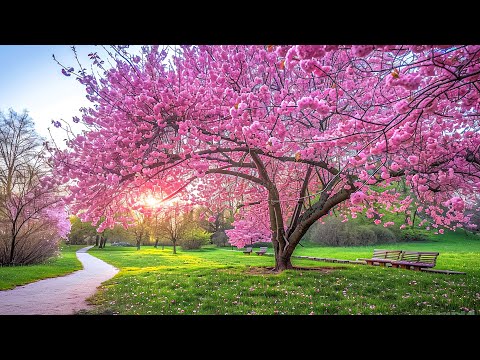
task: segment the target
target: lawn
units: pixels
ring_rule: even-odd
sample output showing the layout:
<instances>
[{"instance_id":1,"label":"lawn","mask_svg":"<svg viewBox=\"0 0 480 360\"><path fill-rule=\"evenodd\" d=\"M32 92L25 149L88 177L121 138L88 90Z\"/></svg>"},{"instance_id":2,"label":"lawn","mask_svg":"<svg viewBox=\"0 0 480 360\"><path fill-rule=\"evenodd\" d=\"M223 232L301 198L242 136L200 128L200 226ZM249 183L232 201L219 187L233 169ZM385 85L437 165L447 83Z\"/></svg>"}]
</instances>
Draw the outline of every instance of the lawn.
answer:
<instances>
[{"instance_id":1,"label":"lawn","mask_svg":"<svg viewBox=\"0 0 480 360\"><path fill-rule=\"evenodd\" d=\"M289 270L279 274L254 274L255 267L273 266L274 258L267 256L247 255L229 248L218 248L210 247L199 250L183 251L179 249L177 255L172 254L171 247L163 250L143 246L139 252L134 248L109 247L102 249L91 249L90 253L121 269L118 275L106 282L101 290L89 300L98 306L88 313L139 314L466 314L480 311L480 239L459 233L440 236L424 242L384 245L385 248L440 251L437 268L465 271L468 275L449 275L418 272L408 270L352 265L324 263L305 260L293 259L294 266L334 267L326 272ZM374 246L341 248L323 247L312 244L297 248L296 254L352 259L371 255Z\"/></svg>"},{"instance_id":2,"label":"lawn","mask_svg":"<svg viewBox=\"0 0 480 360\"><path fill-rule=\"evenodd\" d=\"M0 267L0 290L4 290L11 289L17 286L26 284L43 279L61 276L68 274L76 270L82 269L82 265L74 253L79 249L85 247L85 245L62 245L59 256L50 260L43 264L26 266L4 267Z\"/></svg>"}]
</instances>

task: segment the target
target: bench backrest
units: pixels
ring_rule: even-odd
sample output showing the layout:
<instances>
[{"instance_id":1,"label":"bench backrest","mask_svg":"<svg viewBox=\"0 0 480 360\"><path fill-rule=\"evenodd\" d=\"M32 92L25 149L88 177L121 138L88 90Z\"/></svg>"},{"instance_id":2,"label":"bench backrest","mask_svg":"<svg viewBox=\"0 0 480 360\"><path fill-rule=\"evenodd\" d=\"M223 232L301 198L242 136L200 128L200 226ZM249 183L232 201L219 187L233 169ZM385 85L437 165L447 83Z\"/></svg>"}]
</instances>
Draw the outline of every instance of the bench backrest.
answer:
<instances>
[{"instance_id":1,"label":"bench backrest","mask_svg":"<svg viewBox=\"0 0 480 360\"><path fill-rule=\"evenodd\" d=\"M268 247L261 247L258 249L262 252L266 252L268 249Z\"/></svg>"},{"instance_id":2,"label":"bench backrest","mask_svg":"<svg viewBox=\"0 0 480 360\"><path fill-rule=\"evenodd\" d=\"M251 252L252 251L252 247L246 247L245 250L247 252Z\"/></svg>"},{"instance_id":3,"label":"bench backrest","mask_svg":"<svg viewBox=\"0 0 480 360\"><path fill-rule=\"evenodd\" d=\"M403 251L401 258L402 261L413 262L433 264L434 265L436 264L436 260L439 254L438 252L419 252L407 251Z\"/></svg>"},{"instance_id":4,"label":"bench backrest","mask_svg":"<svg viewBox=\"0 0 480 360\"><path fill-rule=\"evenodd\" d=\"M402 255L402 250L392 250L378 249L374 249L373 255L372 258L376 258L387 259L396 260L400 259L401 253Z\"/></svg>"}]
</instances>

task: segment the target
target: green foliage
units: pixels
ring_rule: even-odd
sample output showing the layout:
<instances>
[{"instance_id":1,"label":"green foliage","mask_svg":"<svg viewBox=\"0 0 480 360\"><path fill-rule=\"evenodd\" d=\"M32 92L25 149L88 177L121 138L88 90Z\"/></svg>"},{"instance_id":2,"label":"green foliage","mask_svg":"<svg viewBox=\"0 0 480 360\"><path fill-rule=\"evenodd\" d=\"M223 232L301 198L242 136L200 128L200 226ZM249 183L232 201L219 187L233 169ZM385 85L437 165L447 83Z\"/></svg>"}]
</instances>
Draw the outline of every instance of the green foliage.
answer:
<instances>
[{"instance_id":1,"label":"green foliage","mask_svg":"<svg viewBox=\"0 0 480 360\"><path fill-rule=\"evenodd\" d=\"M294 266L334 267L333 272L299 271L285 271L279 274L252 274L250 270L263 266L273 266L275 260L270 256L245 255L240 251L233 251L221 248L206 247L194 252L179 251L177 255L173 255L170 248L163 250L146 247L139 251L129 248L117 248L107 247L104 251L94 249L91 253L121 269L118 275L105 283L104 288L90 300L98 306L89 313L142 314L353 314L464 314L474 310L480 312L480 237L465 237L464 232L433 236L426 242L397 243L394 247L399 249L440 252L437 268L465 271L467 275L450 276L406 270L356 265L324 263L292 258ZM294 254L355 260L360 257L369 257L376 246L342 247L327 247L305 242L305 247L298 247Z\"/></svg>"},{"instance_id":2,"label":"green foliage","mask_svg":"<svg viewBox=\"0 0 480 360\"><path fill-rule=\"evenodd\" d=\"M92 226L90 222L83 222L76 216L71 216L70 219L71 226L71 230L68 236L68 240L70 245L83 244L87 244L87 240L89 237L94 239L97 233L96 228Z\"/></svg>"},{"instance_id":3,"label":"green foliage","mask_svg":"<svg viewBox=\"0 0 480 360\"><path fill-rule=\"evenodd\" d=\"M416 241L426 241L428 240L428 236L426 231L424 231L416 229L405 229L403 230L397 231L397 235L399 239L399 241L403 242Z\"/></svg>"},{"instance_id":4,"label":"green foliage","mask_svg":"<svg viewBox=\"0 0 480 360\"><path fill-rule=\"evenodd\" d=\"M204 245L208 244L210 241L210 234L204 231L199 228L194 228L189 231L185 238L182 239L178 242L183 250L187 250L200 249Z\"/></svg>"},{"instance_id":5,"label":"green foliage","mask_svg":"<svg viewBox=\"0 0 480 360\"><path fill-rule=\"evenodd\" d=\"M218 231L217 231L211 235L211 239L212 243L219 247L224 247L229 245L228 241L229 239L224 230L220 230Z\"/></svg>"},{"instance_id":6,"label":"green foliage","mask_svg":"<svg viewBox=\"0 0 480 360\"><path fill-rule=\"evenodd\" d=\"M62 245L58 256L49 260L43 264L35 265L8 267L0 267L0 290L12 289L17 286L23 285L43 279L66 275L74 271L82 269L82 266L80 262L77 258L75 252L84 246L78 245Z\"/></svg>"},{"instance_id":7,"label":"green foliage","mask_svg":"<svg viewBox=\"0 0 480 360\"><path fill-rule=\"evenodd\" d=\"M381 226L372 225L368 227L375 233L376 239L376 243L381 244L398 242L403 240L397 236L394 231L391 230L382 226Z\"/></svg>"},{"instance_id":8,"label":"green foliage","mask_svg":"<svg viewBox=\"0 0 480 360\"><path fill-rule=\"evenodd\" d=\"M105 235L110 243L117 242L125 242L129 243L133 245L135 241L134 229L132 228L126 229L119 225L115 225L113 229L106 229L104 232L104 237Z\"/></svg>"},{"instance_id":9,"label":"green foliage","mask_svg":"<svg viewBox=\"0 0 480 360\"><path fill-rule=\"evenodd\" d=\"M341 218L331 216L326 218L324 224L317 222L311 227L305 236L305 240L324 245L333 246L356 246L395 242L396 238L394 233L388 229L381 226L374 225L361 220L351 220L343 223Z\"/></svg>"},{"instance_id":10,"label":"green foliage","mask_svg":"<svg viewBox=\"0 0 480 360\"><path fill-rule=\"evenodd\" d=\"M258 247L258 248L260 247L264 247L273 248L273 246L272 242L256 242L252 245L254 248L254 249Z\"/></svg>"}]
</instances>

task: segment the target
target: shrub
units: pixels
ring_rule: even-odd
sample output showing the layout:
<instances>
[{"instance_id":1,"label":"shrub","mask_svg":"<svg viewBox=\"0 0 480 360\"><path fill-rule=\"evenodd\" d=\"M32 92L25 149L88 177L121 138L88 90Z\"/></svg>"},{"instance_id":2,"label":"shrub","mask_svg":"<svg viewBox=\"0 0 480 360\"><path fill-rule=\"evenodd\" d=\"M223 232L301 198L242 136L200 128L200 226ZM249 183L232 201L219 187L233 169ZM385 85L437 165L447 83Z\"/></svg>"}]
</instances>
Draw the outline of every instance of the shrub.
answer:
<instances>
[{"instance_id":1,"label":"shrub","mask_svg":"<svg viewBox=\"0 0 480 360\"><path fill-rule=\"evenodd\" d=\"M396 241L396 235L390 230L381 226L370 224L366 224L353 220L346 222L342 222L342 218L332 217L325 218L325 225L318 222L311 227L304 238L312 242L329 246L356 246L371 245L379 243L390 243Z\"/></svg>"},{"instance_id":2,"label":"shrub","mask_svg":"<svg viewBox=\"0 0 480 360\"><path fill-rule=\"evenodd\" d=\"M15 251L14 264L9 264L9 255L11 238L0 233L0 260L0 266L8 264L11 265L20 265L40 264L53 257L59 255L58 249L61 239L55 236L54 232L42 231L38 231L32 236L17 236L16 246L21 251Z\"/></svg>"},{"instance_id":3,"label":"shrub","mask_svg":"<svg viewBox=\"0 0 480 360\"><path fill-rule=\"evenodd\" d=\"M183 250L186 250L199 249L204 245L208 244L210 241L210 234L201 230L197 230L190 232L189 236L190 237L179 240L179 244Z\"/></svg>"},{"instance_id":4,"label":"shrub","mask_svg":"<svg viewBox=\"0 0 480 360\"><path fill-rule=\"evenodd\" d=\"M256 242L251 246L256 247L264 247L273 248L273 246L272 242Z\"/></svg>"},{"instance_id":5,"label":"shrub","mask_svg":"<svg viewBox=\"0 0 480 360\"><path fill-rule=\"evenodd\" d=\"M111 246L126 247L132 247L136 246L132 244L127 242L115 242L111 244Z\"/></svg>"},{"instance_id":6,"label":"shrub","mask_svg":"<svg viewBox=\"0 0 480 360\"><path fill-rule=\"evenodd\" d=\"M353 246L371 245L377 243L377 238L376 234L372 229L372 227L367 225L361 226L355 226L355 224L348 223L345 228L346 230L344 233L346 244L342 244L340 239L340 245Z\"/></svg>"},{"instance_id":7,"label":"shrub","mask_svg":"<svg viewBox=\"0 0 480 360\"><path fill-rule=\"evenodd\" d=\"M428 236L418 230L414 229L406 229L398 232L398 235L399 241L403 242L416 241L424 241L428 240Z\"/></svg>"},{"instance_id":8,"label":"shrub","mask_svg":"<svg viewBox=\"0 0 480 360\"><path fill-rule=\"evenodd\" d=\"M228 245L228 241L229 239L224 230L221 230L216 232L211 235L211 239L212 243L219 247L224 247Z\"/></svg>"},{"instance_id":9,"label":"shrub","mask_svg":"<svg viewBox=\"0 0 480 360\"><path fill-rule=\"evenodd\" d=\"M379 225L373 225L369 227L373 230L374 234L375 232L376 238L377 238L376 243L380 244L385 243L393 243L397 241L397 238L395 234L390 230L389 229Z\"/></svg>"}]
</instances>

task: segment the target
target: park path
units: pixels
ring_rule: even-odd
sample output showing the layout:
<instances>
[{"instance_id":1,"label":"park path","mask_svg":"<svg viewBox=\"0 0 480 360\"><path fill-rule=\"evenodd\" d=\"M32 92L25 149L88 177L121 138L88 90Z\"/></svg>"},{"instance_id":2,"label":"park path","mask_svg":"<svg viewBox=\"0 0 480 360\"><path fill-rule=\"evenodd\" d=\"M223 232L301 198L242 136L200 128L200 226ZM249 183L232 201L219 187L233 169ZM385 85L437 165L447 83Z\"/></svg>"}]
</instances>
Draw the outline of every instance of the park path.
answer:
<instances>
[{"instance_id":1,"label":"park path","mask_svg":"<svg viewBox=\"0 0 480 360\"><path fill-rule=\"evenodd\" d=\"M22 286L17 287L11 290L0 291L0 315L59 315L72 314L81 309L87 309L90 307L85 300L96 292L98 286L103 282L111 278L117 274L119 270L103 261L87 253L91 246L80 249L76 253L76 255L83 265L83 269L62 277L52 278L42 280Z\"/></svg>"}]
</instances>

